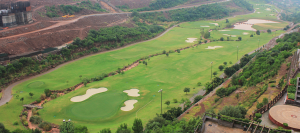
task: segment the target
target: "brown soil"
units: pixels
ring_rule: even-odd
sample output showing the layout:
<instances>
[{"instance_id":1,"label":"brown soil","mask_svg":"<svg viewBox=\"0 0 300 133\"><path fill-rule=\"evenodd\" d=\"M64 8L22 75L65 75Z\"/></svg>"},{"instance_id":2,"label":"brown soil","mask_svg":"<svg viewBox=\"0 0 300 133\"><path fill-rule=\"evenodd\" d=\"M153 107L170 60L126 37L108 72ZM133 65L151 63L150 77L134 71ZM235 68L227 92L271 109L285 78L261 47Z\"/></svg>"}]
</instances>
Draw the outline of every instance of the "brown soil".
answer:
<instances>
[{"instance_id":1,"label":"brown soil","mask_svg":"<svg viewBox=\"0 0 300 133\"><path fill-rule=\"evenodd\" d=\"M102 1L100 1L101 6L102 6L106 9L110 11L112 13L116 13L118 12L106 3Z\"/></svg>"},{"instance_id":2,"label":"brown soil","mask_svg":"<svg viewBox=\"0 0 300 133\"><path fill-rule=\"evenodd\" d=\"M146 7L148 7L151 1L154 1L152 0L110 0L111 3L116 6L128 5L131 9Z\"/></svg>"}]
</instances>

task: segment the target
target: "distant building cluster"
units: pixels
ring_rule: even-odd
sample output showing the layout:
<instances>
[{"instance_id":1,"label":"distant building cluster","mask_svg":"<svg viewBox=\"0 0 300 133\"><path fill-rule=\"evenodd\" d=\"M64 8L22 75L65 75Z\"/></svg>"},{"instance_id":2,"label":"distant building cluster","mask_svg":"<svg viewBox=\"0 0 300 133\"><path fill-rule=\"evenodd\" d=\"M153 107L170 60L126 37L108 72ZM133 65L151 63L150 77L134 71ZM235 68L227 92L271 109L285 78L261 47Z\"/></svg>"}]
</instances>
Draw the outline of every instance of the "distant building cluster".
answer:
<instances>
[{"instance_id":1,"label":"distant building cluster","mask_svg":"<svg viewBox=\"0 0 300 133\"><path fill-rule=\"evenodd\" d=\"M0 27L8 27L13 26L26 24L31 23L33 22L32 18L32 14L31 9L30 2L15 2L17 3L5 4L0 4Z\"/></svg>"}]
</instances>

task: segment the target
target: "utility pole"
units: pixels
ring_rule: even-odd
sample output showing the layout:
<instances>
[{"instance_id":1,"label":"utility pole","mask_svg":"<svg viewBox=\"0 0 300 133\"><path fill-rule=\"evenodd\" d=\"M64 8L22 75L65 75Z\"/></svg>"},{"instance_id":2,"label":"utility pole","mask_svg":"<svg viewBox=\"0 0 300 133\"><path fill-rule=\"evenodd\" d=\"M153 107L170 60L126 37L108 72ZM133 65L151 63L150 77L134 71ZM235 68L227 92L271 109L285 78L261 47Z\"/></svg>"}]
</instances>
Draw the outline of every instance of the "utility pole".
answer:
<instances>
[{"instance_id":1,"label":"utility pole","mask_svg":"<svg viewBox=\"0 0 300 133\"><path fill-rule=\"evenodd\" d=\"M163 90L162 89L157 92L161 92L161 115L162 113L162 92Z\"/></svg>"}]
</instances>

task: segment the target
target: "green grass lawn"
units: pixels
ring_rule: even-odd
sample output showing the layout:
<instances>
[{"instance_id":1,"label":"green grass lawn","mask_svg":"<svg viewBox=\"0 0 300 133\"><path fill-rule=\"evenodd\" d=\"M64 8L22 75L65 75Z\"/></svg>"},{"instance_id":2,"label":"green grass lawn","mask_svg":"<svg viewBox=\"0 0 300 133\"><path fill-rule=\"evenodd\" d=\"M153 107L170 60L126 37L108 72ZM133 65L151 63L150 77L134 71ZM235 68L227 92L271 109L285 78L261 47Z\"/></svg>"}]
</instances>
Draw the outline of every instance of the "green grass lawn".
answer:
<instances>
[{"instance_id":1,"label":"green grass lawn","mask_svg":"<svg viewBox=\"0 0 300 133\"><path fill-rule=\"evenodd\" d=\"M135 117L142 118L144 125L147 120L154 117L160 110L160 94L156 92L160 89L164 89L163 95L164 101L173 99L190 98L193 94L198 92L203 87L196 87L196 83L200 81L203 85L210 80L210 62L214 62L213 67L213 71L218 71L217 67L225 61L236 63L236 46L239 46L239 57L257 48L257 40L260 39L260 46L266 43L273 37L272 34L263 33L259 36L252 37L244 36L241 42L228 41L220 42L215 42L203 45L183 51L180 54L172 53L169 58L164 55L151 58L147 66L141 65L129 71L125 72L125 75L118 75L107 78L100 82L94 82L85 87L58 98L44 105L46 107L39 111L44 120L58 124L61 124L62 119L71 119L76 123L88 126L90 132L98 132L100 129L109 127L115 130L121 123L125 122L131 125ZM108 73L116 70L135 61L139 58L167 50L167 51L192 45L193 44L184 42L188 38L197 38L200 36L199 29L199 24L203 24L216 23L207 21L203 22L189 22L173 29L163 36L152 41L141 43L122 49L92 56L70 63L52 72L22 83L14 87L13 92L14 96L8 105L4 105L0 107L0 114L6 114L0 116L0 122L5 124L8 129L24 128L20 124L17 126L13 126L13 122L20 121L19 115L22 109L22 105L30 103L38 99L45 89L57 90L61 90L81 82L79 75L90 78L104 73ZM95 95L82 103L73 103L69 101L71 97L84 94L88 88L105 87L109 90L104 93ZM126 112L119 110L125 100L129 100L134 99L139 100L132 111ZM257 14L249 14L229 19L230 22L236 22L250 18L266 18ZM140 89L141 97L129 97L121 91L133 88ZM197 88L190 91L193 91L186 96L183 92L184 87ZM210 50L204 49L209 46L224 46L215 50ZM226 25L225 20L215 21L220 24L220 29ZM24 103L17 99L16 95L25 98ZM33 92L34 96L30 99L29 92ZM170 107L174 107L180 105L172 103ZM222 33L216 33L212 35L217 37ZM234 33L243 32L233 30ZM271 20L277 18L270 16ZM278 34L284 32L278 30ZM162 109L167 110L165 105ZM105 112L107 115L100 114ZM86 112L87 108L90 111ZM95 118L90 117L95 115Z\"/></svg>"},{"instance_id":2,"label":"green grass lawn","mask_svg":"<svg viewBox=\"0 0 300 133\"><path fill-rule=\"evenodd\" d=\"M160 93L156 92L160 89L163 89L163 102L169 100L172 102L169 108L178 106L179 103L176 104L171 101L175 98L179 101L183 98L189 98L203 88L195 85L200 81L204 84L210 80L210 62L213 62L213 71L217 71L219 74L223 73L218 70L218 66L222 64L225 61L234 63L237 61L236 56L236 46L239 46L239 54L241 56L251 51L257 47L256 39L260 38L263 45L272 38L271 34L264 33L261 35L253 38L247 37L243 38L243 43L231 41L232 42L215 42L207 44L181 51L181 53L173 53L168 57L162 55L151 58L147 67L141 63L138 67L124 73L124 75L117 75L107 78L102 81L88 84L88 86L66 95L58 98L44 105L44 109L40 111L42 118L48 121L59 124L64 119L71 119L79 124L88 126L89 130L92 132L96 132L103 128L111 128L114 130L122 123L128 123L131 127L135 117L141 118L144 124L150 119L154 117L156 113L160 113ZM98 103L92 99L100 99L102 95L98 94L85 101L86 106L80 103L74 103L70 102L70 98L79 95L85 94L85 91L90 88L96 88L99 87L104 87L108 88L108 92L113 91L120 93L125 90L136 88L140 90L141 97L127 97L127 100L134 99L138 100L133 110L128 112L121 111L120 106L116 105L113 108L118 109L117 114L109 118L97 119L88 117L82 118L68 112L70 106L78 106L79 108L79 112L95 110L99 113L109 109L105 107L98 107L96 103ZM224 47L213 50L204 49L208 46L222 46ZM182 91L186 87L190 87L192 92L187 95ZM163 105L164 112L168 109L166 105ZM105 101L109 102L112 98L108 98ZM79 106L84 106L81 109ZM99 118L99 115L94 116ZM121 99L120 102L125 100Z\"/></svg>"}]
</instances>

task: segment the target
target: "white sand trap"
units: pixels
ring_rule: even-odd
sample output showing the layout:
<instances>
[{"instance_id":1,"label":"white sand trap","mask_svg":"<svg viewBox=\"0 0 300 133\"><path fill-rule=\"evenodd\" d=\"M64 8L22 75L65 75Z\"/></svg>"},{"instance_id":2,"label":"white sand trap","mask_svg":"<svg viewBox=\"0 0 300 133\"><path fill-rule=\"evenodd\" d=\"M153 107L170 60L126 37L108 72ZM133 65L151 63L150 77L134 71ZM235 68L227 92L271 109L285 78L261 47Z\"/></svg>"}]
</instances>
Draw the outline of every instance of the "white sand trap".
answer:
<instances>
[{"instance_id":1,"label":"white sand trap","mask_svg":"<svg viewBox=\"0 0 300 133\"><path fill-rule=\"evenodd\" d=\"M260 8L255 8L258 9Z\"/></svg>"},{"instance_id":2,"label":"white sand trap","mask_svg":"<svg viewBox=\"0 0 300 133\"><path fill-rule=\"evenodd\" d=\"M211 27L209 26L199 26L202 27Z\"/></svg>"},{"instance_id":3,"label":"white sand trap","mask_svg":"<svg viewBox=\"0 0 300 133\"><path fill-rule=\"evenodd\" d=\"M267 8L264 10L271 11L271 9L269 8Z\"/></svg>"},{"instance_id":4,"label":"white sand trap","mask_svg":"<svg viewBox=\"0 0 300 133\"><path fill-rule=\"evenodd\" d=\"M132 89L128 90L122 91L128 94L128 96L137 97L141 95L137 93L140 91L137 89Z\"/></svg>"},{"instance_id":5,"label":"white sand trap","mask_svg":"<svg viewBox=\"0 0 300 133\"><path fill-rule=\"evenodd\" d=\"M231 35L231 37L238 37L235 35Z\"/></svg>"},{"instance_id":6,"label":"white sand trap","mask_svg":"<svg viewBox=\"0 0 300 133\"><path fill-rule=\"evenodd\" d=\"M189 40L185 40L186 42L191 43L192 43L198 39L196 38L186 38Z\"/></svg>"},{"instance_id":7,"label":"white sand trap","mask_svg":"<svg viewBox=\"0 0 300 133\"><path fill-rule=\"evenodd\" d=\"M258 19L250 19L246 22L241 23L237 23L235 24L233 29L248 30L252 31L256 31L257 30L251 27L255 24L268 23L280 23L278 22L273 21Z\"/></svg>"},{"instance_id":8,"label":"white sand trap","mask_svg":"<svg viewBox=\"0 0 300 133\"><path fill-rule=\"evenodd\" d=\"M229 30L218 30L221 31L231 31Z\"/></svg>"},{"instance_id":9,"label":"white sand trap","mask_svg":"<svg viewBox=\"0 0 300 133\"><path fill-rule=\"evenodd\" d=\"M243 32L243 35L248 35L250 33L246 32Z\"/></svg>"},{"instance_id":10,"label":"white sand trap","mask_svg":"<svg viewBox=\"0 0 300 133\"><path fill-rule=\"evenodd\" d=\"M70 99L72 102L81 102L96 94L100 93L105 92L109 89L105 88L101 88L95 89L97 88L90 88L92 89L88 89L86 92L86 94L80 96L76 96Z\"/></svg>"},{"instance_id":11,"label":"white sand trap","mask_svg":"<svg viewBox=\"0 0 300 133\"><path fill-rule=\"evenodd\" d=\"M204 49L211 49L222 48L224 46L207 46L209 47Z\"/></svg>"},{"instance_id":12,"label":"white sand trap","mask_svg":"<svg viewBox=\"0 0 300 133\"><path fill-rule=\"evenodd\" d=\"M274 14L270 14L270 16L274 16Z\"/></svg>"},{"instance_id":13,"label":"white sand trap","mask_svg":"<svg viewBox=\"0 0 300 133\"><path fill-rule=\"evenodd\" d=\"M262 12L257 12L259 14Z\"/></svg>"},{"instance_id":14,"label":"white sand trap","mask_svg":"<svg viewBox=\"0 0 300 133\"><path fill-rule=\"evenodd\" d=\"M214 24L215 26L219 26L219 24L217 23L211 23L209 24Z\"/></svg>"},{"instance_id":15,"label":"white sand trap","mask_svg":"<svg viewBox=\"0 0 300 133\"><path fill-rule=\"evenodd\" d=\"M120 108L122 109L120 110L125 111L129 111L133 109L134 108L134 104L138 102L137 100L128 100L124 102L125 106Z\"/></svg>"}]
</instances>

